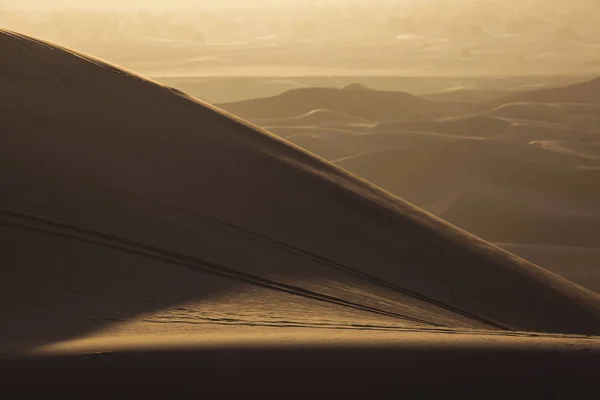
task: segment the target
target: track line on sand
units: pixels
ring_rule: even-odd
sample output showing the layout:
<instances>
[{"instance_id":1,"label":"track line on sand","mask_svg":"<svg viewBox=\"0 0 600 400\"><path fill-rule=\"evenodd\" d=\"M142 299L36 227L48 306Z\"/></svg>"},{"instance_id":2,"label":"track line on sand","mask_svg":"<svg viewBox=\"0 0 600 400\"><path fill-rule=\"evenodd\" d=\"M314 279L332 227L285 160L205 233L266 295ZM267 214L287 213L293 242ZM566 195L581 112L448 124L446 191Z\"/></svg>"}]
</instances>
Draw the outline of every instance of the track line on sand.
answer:
<instances>
[{"instance_id":1,"label":"track line on sand","mask_svg":"<svg viewBox=\"0 0 600 400\"><path fill-rule=\"evenodd\" d=\"M359 278L376 285L413 298L451 312L476 321L497 329L513 331L513 329L498 323L444 303L433 298L392 283L372 275L317 254L280 241L267 236L212 217L155 199L146 197L138 194L104 185L100 185L78 180L74 180L48 176L45 178L77 186L81 186L99 190L108 191L130 199L113 199L124 201L143 201L179 211L217 226L226 228L243 237L258 241L262 243L320 264L327 267Z\"/></svg>"},{"instance_id":2,"label":"track line on sand","mask_svg":"<svg viewBox=\"0 0 600 400\"><path fill-rule=\"evenodd\" d=\"M387 311L338 298L299 287L278 282L257 276L241 272L231 268L189 256L105 234L74 227L46 219L5 210L0 210L0 214L6 216L0 224L43 233L115 249L137 255L160 260L173 264L186 267L194 270L282 292L327 303L377 314L431 326L443 327L444 325L438 323ZM26 220L30 223L22 223Z\"/></svg>"}]
</instances>

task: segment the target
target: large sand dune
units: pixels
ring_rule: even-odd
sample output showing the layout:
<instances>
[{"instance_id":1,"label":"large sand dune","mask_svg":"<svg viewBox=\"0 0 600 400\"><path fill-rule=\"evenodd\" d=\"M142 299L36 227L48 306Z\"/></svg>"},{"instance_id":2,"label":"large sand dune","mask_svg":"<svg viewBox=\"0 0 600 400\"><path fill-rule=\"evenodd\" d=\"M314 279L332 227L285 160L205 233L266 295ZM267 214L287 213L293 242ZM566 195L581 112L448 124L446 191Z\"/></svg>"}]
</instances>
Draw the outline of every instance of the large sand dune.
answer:
<instances>
[{"instance_id":1,"label":"large sand dune","mask_svg":"<svg viewBox=\"0 0 600 400\"><path fill-rule=\"evenodd\" d=\"M407 119L445 117L460 115L482 110L483 106L471 103L425 99L405 92L376 90L351 90L331 88L303 88L288 91L277 96L249 100L218 105L226 110L245 118L254 119L272 119L291 118L310 112L315 109L325 109L366 120L383 122Z\"/></svg>"},{"instance_id":2,"label":"large sand dune","mask_svg":"<svg viewBox=\"0 0 600 400\"><path fill-rule=\"evenodd\" d=\"M0 31L0 107L4 127L0 135L0 213L3 259L0 299L2 322L0 336L3 347L25 348L97 333L110 334L111 329L148 333L159 324L191 333L213 323L267 325L340 326L352 330L366 327L521 330L546 332L600 334L600 296L493 246L296 147L223 111L99 60L8 31ZM392 104L388 110L401 109L403 104ZM401 94L401 98L413 102L413 97Z\"/></svg>"}]
</instances>

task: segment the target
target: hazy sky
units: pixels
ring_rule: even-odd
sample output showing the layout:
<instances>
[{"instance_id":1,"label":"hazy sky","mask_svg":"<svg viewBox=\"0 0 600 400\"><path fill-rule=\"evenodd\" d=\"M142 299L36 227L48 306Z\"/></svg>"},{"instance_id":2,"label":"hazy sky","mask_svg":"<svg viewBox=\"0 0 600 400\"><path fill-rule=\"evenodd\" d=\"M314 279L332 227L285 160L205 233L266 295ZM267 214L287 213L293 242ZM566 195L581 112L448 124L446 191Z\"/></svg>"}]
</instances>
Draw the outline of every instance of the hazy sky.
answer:
<instances>
[{"instance_id":1,"label":"hazy sky","mask_svg":"<svg viewBox=\"0 0 600 400\"><path fill-rule=\"evenodd\" d=\"M35 8L44 9L77 8L130 9L142 8L149 9L167 9L200 7L205 8L236 7L250 7L270 5L275 6L280 5L284 6L289 5L304 5L330 3L338 3L350 0L216 0L111 0L0 0L0 4L8 8ZM412 1L410 0L396 0L399 1Z\"/></svg>"}]
</instances>

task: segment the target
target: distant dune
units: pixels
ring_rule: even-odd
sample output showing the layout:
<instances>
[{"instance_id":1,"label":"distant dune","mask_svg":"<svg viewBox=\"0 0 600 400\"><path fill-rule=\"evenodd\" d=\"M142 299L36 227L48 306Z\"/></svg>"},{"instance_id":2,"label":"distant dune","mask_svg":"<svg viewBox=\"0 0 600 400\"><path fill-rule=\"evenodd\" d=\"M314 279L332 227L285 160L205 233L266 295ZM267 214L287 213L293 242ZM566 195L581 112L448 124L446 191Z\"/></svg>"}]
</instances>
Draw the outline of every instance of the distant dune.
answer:
<instances>
[{"instance_id":1,"label":"distant dune","mask_svg":"<svg viewBox=\"0 0 600 400\"><path fill-rule=\"evenodd\" d=\"M228 111L249 119L284 118L292 118L309 112L315 109L325 109L372 121L391 121L407 119L432 118L438 118L466 114L483 109L481 105L469 103L453 102L430 100L403 92L374 90L353 90L329 88L303 88L289 91L277 96L223 104L218 105Z\"/></svg>"},{"instance_id":2,"label":"distant dune","mask_svg":"<svg viewBox=\"0 0 600 400\"><path fill-rule=\"evenodd\" d=\"M342 90L351 91L361 91L372 90L372 89L365 85L360 83L352 83L342 88Z\"/></svg>"},{"instance_id":3,"label":"distant dune","mask_svg":"<svg viewBox=\"0 0 600 400\"><path fill-rule=\"evenodd\" d=\"M2 346L24 349L93 334L171 332L188 334L219 325L361 329L520 330L563 333L600 334L600 296L449 225L406 202L281 139L223 111L100 60L8 31L0 31L0 109L4 120L0 140L0 243L2 255L0 305ZM374 101L382 100L382 108L374 111L380 118L425 105L444 113L453 107L401 93L366 91L354 99L348 92L320 90L292 91L278 98L251 103L265 116L298 114L333 104L305 104L306 100L325 103L344 96L349 99L344 111L365 119Z\"/></svg>"},{"instance_id":4,"label":"distant dune","mask_svg":"<svg viewBox=\"0 0 600 400\"><path fill-rule=\"evenodd\" d=\"M542 122L530 121L513 121L511 130L498 137L510 140L515 140L523 142L527 142L539 140L555 140L575 142L580 142L584 143L590 141L595 142L600 140L600 132L594 132L587 129L582 129L564 125L556 124L547 124Z\"/></svg>"},{"instance_id":5,"label":"distant dune","mask_svg":"<svg viewBox=\"0 0 600 400\"><path fill-rule=\"evenodd\" d=\"M533 141L529 143L532 145L537 146L546 150L557 153L571 155L582 159L585 161L593 161L600 162L600 142L583 142L544 140L539 141Z\"/></svg>"},{"instance_id":6,"label":"distant dune","mask_svg":"<svg viewBox=\"0 0 600 400\"><path fill-rule=\"evenodd\" d=\"M400 148L405 148L419 145L441 143L459 140L463 137L432 132L394 130L389 132L372 132L367 128L351 130L352 126L342 126L337 128L327 125L325 126L266 126L265 129L319 156L331 161L346 158L360 157L366 154L381 151Z\"/></svg>"},{"instance_id":7,"label":"distant dune","mask_svg":"<svg viewBox=\"0 0 600 400\"><path fill-rule=\"evenodd\" d=\"M370 155L376 156L379 152L386 152L395 149L400 149L409 148L422 145L428 145L455 141L462 139L448 135L435 133L414 131L403 131L402 130L389 132L379 132L357 135L350 138L346 138L340 145L352 146L353 152L347 159L358 158ZM342 160L334 160L336 162Z\"/></svg>"},{"instance_id":8,"label":"distant dune","mask_svg":"<svg viewBox=\"0 0 600 400\"><path fill-rule=\"evenodd\" d=\"M553 103L600 103L600 78L596 78L591 80L563 87L537 90L512 95L495 100L496 103L502 104L518 102Z\"/></svg>"},{"instance_id":9,"label":"distant dune","mask_svg":"<svg viewBox=\"0 0 600 400\"><path fill-rule=\"evenodd\" d=\"M511 103L505 104L488 112L488 114L495 116L500 117L518 120L535 121L542 121L548 123L561 123L566 122L568 114L560 105L554 104L549 104L527 103L524 102L520 103Z\"/></svg>"},{"instance_id":10,"label":"distant dune","mask_svg":"<svg viewBox=\"0 0 600 400\"><path fill-rule=\"evenodd\" d=\"M441 92L428 94L423 97L435 100L452 101L474 102L476 103L490 101L505 97L509 95L513 94L514 90L488 89L460 89L456 90L449 90Z\"/></svg>"},{"instance_id":11,"label":"distant dune","mask_svg":"<svg viewBox=\"0 0 600 400\"><path fill-rule=\"evenodd\" d=\"M288 126L276 127L267 126L265 129L305 149L310 149L311 152L326 159L335 159L353 154L358 150L354 144L352 138L360 136L358 132L350 130L329 127L315 126Z\"/></svg>"},{"instance_id":12,"label":"distant dune","mask_svg":"<svg viewBox=\"0 0 600 400\"><path fill-rule=\"evenodd\" d=\"M576 167L582 161L571 155L547 151L526 143L485 140L464 140L445 143L385 151L345 158L337 164L427 209L429 204L436 204L456 192L463 192L440 210L438 205L431 210L439 216L469 231L474 232L491 241L561 245L600 246L600 190L589 182L600 181L600 175L597 170L581 170Z\"/></svg>"},{"instance_id":13,"label":"distant dune","mask_svg":"<svg viewBox=\"0 0 600 400\"><path fill-rule=\"evenodd\" d=\"M444 133L468 137L486 137L495 136L506 132L511 129L512 125L508 120L482 115L451 118L432 120L408 121L380 124L374 127L372 131L379 132L401 130L409 130L433 132Z\"/></svg>"},{"instance_id":14,"label":"distant dune","mask_svg":"<svg viewBox=\"0 0 600 400\"><path fill-rule=\"evenodd\" d=\"M287 118L259 119L250 119L251 122L261 126L307 126L322 125L357 124L369 124L371 121L339 112L323 109L316 109L295 117Z\"/></svg>"},{"instance_id":15,"label":"distant dune","mask_svg":"<svg viewBox=\"0 0 600 400\"><path fill-rule=\"evenodd\" d=\"M557 246L506 244L497 244L502 248L534 262L539 265L547 269L594 291L600 293L600 248L594 248L575 246Z\"/></svg>"}]
</instances>

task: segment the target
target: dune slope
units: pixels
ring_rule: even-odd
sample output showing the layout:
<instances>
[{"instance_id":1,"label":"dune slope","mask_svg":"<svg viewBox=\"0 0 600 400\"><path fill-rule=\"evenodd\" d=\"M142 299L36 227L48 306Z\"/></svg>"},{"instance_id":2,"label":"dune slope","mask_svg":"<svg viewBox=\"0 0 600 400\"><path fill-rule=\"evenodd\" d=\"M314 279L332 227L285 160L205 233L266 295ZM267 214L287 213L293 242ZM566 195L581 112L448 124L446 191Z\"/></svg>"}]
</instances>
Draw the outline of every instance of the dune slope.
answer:
<instances>
[{"instance_id":1,"label":"dune slope","mask_svg":"<svg viewBox=\"0 0 600 400\"><path fill-rule=\"evenodd\" d=\"M278 126L290 126L294 127L299 126L314 126L319 125L321 126L351 124L369 124L370 121L345 114L328 110L316 109L295 117L289 118L259 119L251 120L252 123L261 126L267 126L271 127Z\"/></svg>"},{"instance_id":2,"label":"dune slope","mask_svg":"<svg viewBox=\"0 0 600 400\"><path fill-rule=\"evenodd\" d=\"M600 78L596 78L591 80L562 87L541 89L511 95L494 100L495 103L502 104L517 102L555 103L600 103L600 97L599 91L600 87Z\"/></svg>"},{"instance_id":3,"label":"dune slope","mask_svg":"<svg viewBox=\"0 0 600 400\"><path fill-rule=\"evenodd\" d=\"M458 141L375 152L344 159L336 162L341 166L370 180L386 189L419 205L448 221L493 242L525 243L534 244L586 246L595 247L599 245L600 192L596 186L589 183L599 181L600 175L597 170L582 170L577 167L581 161L572 155L546 151L532 144L497 140L464 140Z\"/></svg>"},{"instance_id":4,"label":"dune slope","mask_svg":"<svg viewBox=\"0 0 600 400\"><path fill-rule=\"evenodd\" d=\"M24 347L83 335L140 317L145 330L159 323L187 323L190 330L200 329L202 323L288 324L362 326L521 330L600 334L600 297L462 231L296 147L225 112L96 59L8 31L0 31L0 107L4 128L0 134L0 213L3 259L0 298L4 327L0 333L3 343L18 342Z\"/></svg>"},{"instance_id":5,"label":"dune slope","mask_svg":"<svg viewBox=\"0 0 600 400\"><path fill-rule=\"evenodd\" d=\"M269 119L286 119L309 113L316 109L326 109L338 113L349 115L359 119L384 122L408 119L429 118L440 118L466 114L484 110L479 104L448 101L430 100L407 93L398 91L364 90L350 90L330 88L302 88L291 90L277 96L235 102L218 105L223 109L245 118L256 120Z\"/></svg>"},{"instance_id":6,"label":"dune slope","mask_svg":"<svg viewBox=\"0 0 600 400\"><path fill-rule=\"evenodd\" d=\"M409 130L435 132L457 135L480 137L496 136L510 130L511 126L510 122L502 119L480 115L446 119L427 121L429 120L421 120L379 124L372 129L376 132L385 132L401 130Z\"/></svg>"}]
</instances>

